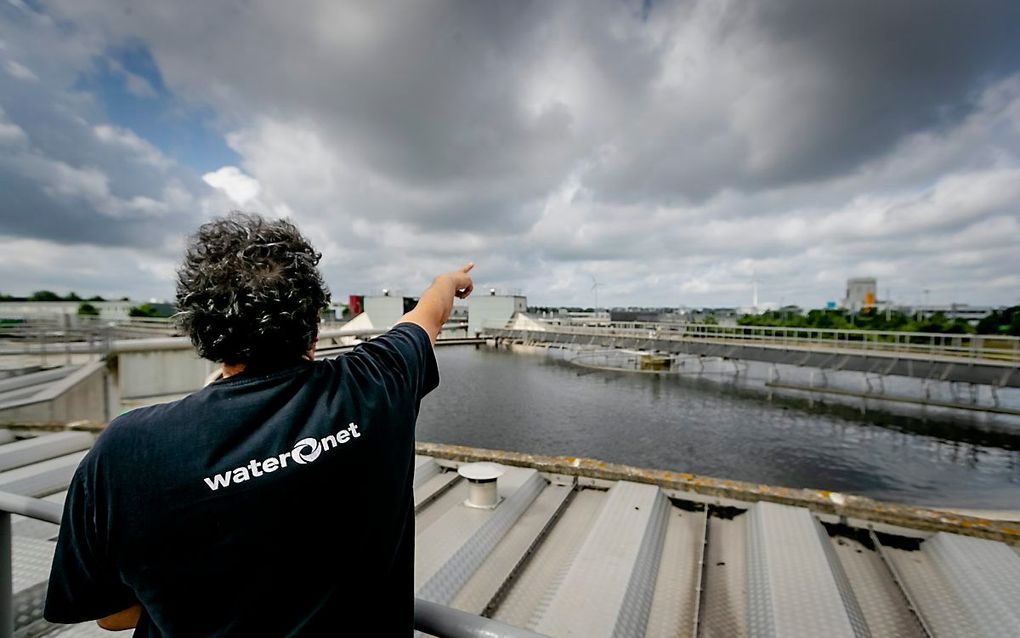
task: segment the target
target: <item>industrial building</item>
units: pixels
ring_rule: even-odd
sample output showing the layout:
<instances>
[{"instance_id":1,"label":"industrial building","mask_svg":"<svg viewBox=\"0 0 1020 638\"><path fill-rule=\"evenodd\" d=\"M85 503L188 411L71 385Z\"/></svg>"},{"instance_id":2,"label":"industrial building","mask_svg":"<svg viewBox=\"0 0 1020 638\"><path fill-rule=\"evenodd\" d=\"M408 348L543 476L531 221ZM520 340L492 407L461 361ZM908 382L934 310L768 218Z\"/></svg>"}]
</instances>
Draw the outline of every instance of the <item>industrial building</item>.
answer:
<instances>
[{"instance_id":1,"label":"industrial building","mask_svg":"<svg viewBox=\"0 0 1020 638\"><path fill-rule=\"evenodd\" d=\"M495 290L490 290L487 295L478 290L467 299L468 305L468 335L473 336L480 333L485 328L505 325L516 313L522 313L527 311L527 300L525 296L519 295L498 295Z\"/></svg>"},{"instance_id":2,"label":"industrial building","mask_svg":"<svg viewBox=\"0 0 1020 638\"><path fill-rule=\"evenodd\" d=\"M877 305L877 279L872 277L860 277L858 278L851 278L847 280L845 297L843 301L842 307L853 312L858 312L865 309L875 308Z\"/></svg>"},{"instance_id":3,"label":"industrial building","mask_svg":"<svg viewBox=\"0 0 1020 638\"><path fill-rule=\"evenodd\" d=\"M396 324L403 315L413 309L417 302L417 298L391 295L387 292L382 295L374 296L367 296L363 297L364 311L370 319L375 328L388 328Z\"/></svg>"},{"instance_id":4,"label":"industrial building","mask_svg":"<svg viewBox=\"0 0 1020 638\"><path fill-rule=\"evenodd\" d=\"M74 325L81 303L87 303L94 307L99 313L99 318L105 320L127 320L132 307L139 306L145 302L118 300L114 301L0 301L0 319L17 320L40 319L63 319L70 325Z\"/></svg>"}]
</instances>

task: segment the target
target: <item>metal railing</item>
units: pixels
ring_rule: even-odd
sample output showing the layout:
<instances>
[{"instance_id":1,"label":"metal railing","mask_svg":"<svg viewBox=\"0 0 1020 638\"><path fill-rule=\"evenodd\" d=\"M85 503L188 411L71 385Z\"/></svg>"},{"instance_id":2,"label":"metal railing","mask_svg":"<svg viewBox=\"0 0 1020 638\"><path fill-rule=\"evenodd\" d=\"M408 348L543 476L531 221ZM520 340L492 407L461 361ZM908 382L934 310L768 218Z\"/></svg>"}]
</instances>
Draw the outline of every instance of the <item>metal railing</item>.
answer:
<instances>
[{"instance_id":1,"label":"metal railing","mask_svg":"<svg viewBox=\"0 0 1020 638\"><path fill-rule=\"evenodd\" d=\"M560 325L548 325L547 332L594 336L613 336L629 338L692 341L819 350L839 350L881 355L900 354L953 358L976 359L1020 363L1020 337L990 335L806 328L759 326L724 326L704 324L628 323L605 327ZM486 323L483 330L520 332L501 325Z\"/></svg>"},{"instance_id":2,"label":"metal railing","mask_svg":"<svg viewBox=\"0 0 1020 638\"><path fill-rule=\"evenodd\" d=\"M62 507L56 503L0 491L0 638L13 638L15 626L13 580L13 543L11 515L16 514L60 525ZM542 634L417 598L414 604L414 629L442 638L543 638Z\"/></svg>"},{"instance_id":3,"label":"metal railing","mask_svg":"<svg viewBox=\"0 0 1020 638\"><path fill-rule=\"evenodd\" d=\"M176 350L190 350L194 347L189 337L179 336L168 336L112 339L108 334L90 334L87 339L76 341L66 341L48 343L44 341L30 341L20 345L0 347L0 355L43 355L98 354L104 355L132 352ZM362 339L384 334L390 328L350 329L325 326L318 334L320 348L326 348L336 344L334 340L346 337ZM458 341L466 338L466 327L457 323L452 326L448 323L444 327L444 331L438 341ZM465 332L464 336L442 336L463 328Z\"/></svg>"}]
</instances>

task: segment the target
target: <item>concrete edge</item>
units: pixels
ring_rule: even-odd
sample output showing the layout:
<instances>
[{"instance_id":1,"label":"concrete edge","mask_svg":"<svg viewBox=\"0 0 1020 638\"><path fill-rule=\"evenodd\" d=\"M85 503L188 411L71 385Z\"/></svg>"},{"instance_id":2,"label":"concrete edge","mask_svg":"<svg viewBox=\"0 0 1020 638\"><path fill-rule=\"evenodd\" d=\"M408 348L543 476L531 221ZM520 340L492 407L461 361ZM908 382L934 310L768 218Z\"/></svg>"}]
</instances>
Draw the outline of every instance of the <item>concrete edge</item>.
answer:
<instances>
[{"instance_id":1,"label":"concrete edge","mask_svg":"<svg viewBox=\"0 0 1020 638\"><path fill-rule=\"evenodd\" d=\"M104 370L107 365L105 361L96 361L82 364L80 368L60 379L53 381L50 387L40 393L27 398L11 402L2 406L3 410L22 407L54 400L71 389L80 382L95 374Z\"/></svg>"},{"instance_id":2,"label":"concrete edge","mask_svg":"<svg viewBox=\"0 0 1020 638\"><path fill-rule=\"evenodd\" d=\"M1000 541L1010 545L1020 546L1020 523L965 515L957 513L876 500L864 497L823 490L781 487L708 477L687 473L641 468L594 459L563 456L550 456L426 442L415 442L415 454L458 462L488 461L534 469L546 473L608 481L625 480L656 485L663 489L751 504L761 500L809 508L815 513L927 532L948 532ZM106 424L82 421L64 425L10 425L5 427L15 432L48 432L76 430L100 433Z\"/></svg>"},{"instance_id":3,"label":"concrete edge","mask_svg":"<svg viewBox=\"0 0 1020 638\"><path fill-rule=\"evenodd\" d=\"M934 532L942 531L989 539L1020 546L1020 523L980 518L926 508L881 501L842 493L801 488L788 488L700 476L695 474L640 468L593 459L562 456L548 456L425 442L416 442L416 454L462 462L488 461L537 469L544 472L614 481L622 480L653 484L662 488L746 502L766 501L809 508L814 512L919 530Z\"/></svg>"}]
</instances>

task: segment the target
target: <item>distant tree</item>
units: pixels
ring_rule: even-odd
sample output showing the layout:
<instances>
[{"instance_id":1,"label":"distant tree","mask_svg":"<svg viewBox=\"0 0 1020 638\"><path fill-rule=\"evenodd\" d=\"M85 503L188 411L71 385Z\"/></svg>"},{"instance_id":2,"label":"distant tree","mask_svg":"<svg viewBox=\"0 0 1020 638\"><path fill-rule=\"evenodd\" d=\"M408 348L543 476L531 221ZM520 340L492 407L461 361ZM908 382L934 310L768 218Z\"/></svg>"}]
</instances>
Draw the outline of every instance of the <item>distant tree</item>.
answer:
<instances>
[{"instance_id":1,"label":"distant tree","mask_svg":"<svg viewBox=\"0 0 1020 638\"><path fill-rule=\"evenodd\" d=\"M79 305L77 313L80 316L99 316L100 312L95 306L88 302L84 302Z\"/></svg>"},{"instance_id":2,"label":"distant tree","mask_svg":"<svg viewBox=\"0 0 1020 638\"><path fill-rule=\"evenodd\" d=\"M160 317L161 315L157 309L150 304L146 303L141 305L130 308L129 313L129 317Z\"/></svg>"},{"instance_id":3,"label":"distant tree","mask_svg":"<svg viewBox=\"0 0 1020 638\"><path fill-rule=\"evenodd\" d=\"M703 319L702 323L706 325L718 325L718 319L713 315L708 315Z\"/></svg>"},{"instance_id":4,"label":"distant tree","mask_svg":"<svg viewBox=\"0 0 1020 638\"><path fill-rule=\"evenodd\" d=\"M103 302L106 300L102 297L97 295L92 297L91 297L86 301L95 302Z\"/></svg>"},{"instance_id":5,"label":"distant tree","mask_svg":"<svg viewBox=\"0 0 1020 638\"><path fill-rule=\"evenodd\" d=\"M72 290L64 299L64 300L71 301L83 301L83 299L74 292Z\"/></svg>"},{"instance_id":6,"label":"distant tree","mask_svg":"<svg viewBox=\"0 0 1020 638\"><path fill-rule=\"evenodd\" d=\"M978 322L977 327L977 332L983 334L991 334L1020 336L1020 306L1014 306L1012 307L996 310L989 315Z\"/></svg>"},{"instance_id":7,"label":"distant tree","mask_svg":"<svg viewBox=\"0 0 1020 638\"><path fill-rule=\"evenodd\" d=\"M51 291L44 290L34 292L29 298L28 301L61 301L62 299L59 295Z\"/></svg>"},{"instance_id":8,"label":"distant tree","mask_svg":"<svg viewBox=\"0 0 1020 638\"><path fill-rule=\"evenodd\" d=\"M167 318L173 316L177 309L172 304L162 303L145 303L138 306L132 307L129 311L129 316L136 317L144 317Z\"/></svg>"},{"instance_id":9,"label":"distant tree","mask_svg":"<svg viewBox=\"0 0 1020 638\"><path fill-rule=\"evenodd\" d=\"M130 298L125 296L125 297L120 298L120 302L121 301L125 302L130 301Z\"/></svg>"}]
</instances>

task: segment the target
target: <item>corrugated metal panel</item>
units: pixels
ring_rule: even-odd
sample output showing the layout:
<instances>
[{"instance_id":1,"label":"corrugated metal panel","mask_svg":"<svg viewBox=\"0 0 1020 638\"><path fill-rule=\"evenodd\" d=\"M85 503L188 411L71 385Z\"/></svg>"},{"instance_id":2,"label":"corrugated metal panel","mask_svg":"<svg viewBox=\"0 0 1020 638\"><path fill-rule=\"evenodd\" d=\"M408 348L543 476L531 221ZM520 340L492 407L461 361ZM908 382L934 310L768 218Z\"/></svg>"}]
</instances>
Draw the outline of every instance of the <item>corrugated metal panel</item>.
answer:
<instances>
[{"instance_id":1,"label":"corrugated metal panel","mask_svg":"<svg viewBox=\"0 0 1020 638\"><path fill-rule=\"evenodd\" d=\"M924 636L927 627L934 636L1013 636L1020 625L1020 554L1004 544L949 534L925 535L909 532L897 537L820 519L806 509L761 502L734 508L668 499L657 486L620 481L578 486L573 479L510 466L497 484L504 501L493 511L465 507L468 485L453 472L428 457L415 460L416 545L415 583L418 595L554 636L690 636L738 638L749 636ZM17 582L27 605L36 605L35 616L22 614L22 622L38 616L42 599L35 599L47 575L53 542L39 539L27 520L15 521ZM82 454L78 453L0 473L0 484L33 487L67 481ZM86 623L63 635L100 636L94 624Z\"/></svg>"},{"instance_id":2,"label":"corrugated metal panel","mask_svg":"<svg viewBox=\"0 0 1020 638\"><path fill-rule=\"evenodd\" d=\"M840 535L833 535L830 542L843 567L872 635L881 636L924 637L924 631L911 611L902 592L891 577L887 567L866 535L854 535L858 538ZM862 536L867 544L859 541Z\"/></svg>"},{"instance_id":3,"label":"corrugated metal panel","mask_svg":"<svg viewBox=\"0 0 1020 638\"><path fill-rule=\"evenodd\" d=\"M604 506L607 498L605 492L594 490L583 490L572 499L570 505L533 556L504 599L498 606L494 614L495 618L513 625L533 629L548 606L552 596L557 591L581 545L580 540L589 530Z\"/></svg>"},{"instance_id":4,"label":"corrugated metal panel","mask_svg":"<svg viewBox=\"0 0 1020 638\"><path fill-rule=\"evenodd\" d=\"M414 505L416 512L428 505L434 500L443 494L451 485L459 480L459 476L453 471L434 475L423 481L421 485L415 487L414 492Z\"/></svg>"},{"instance_id":5,"label":"corrugated metal panel","mask_svg":"<svg viewBox=\"0 0 1020 638\"><path fill-rule=\"evenodd\" d=\"M747 557L748 625L752 636L814 637L823 635L850 638L870 635L855 597L838 562L830 558L831 548L820 529L820 525L806 509L759 501L750 510Z\"/></svg>"},{"instance_id":6,"label":"corrugated metal panel","mask_svg":"<svg viewBox=\"0 0 1020 638\"><path fill-rule=\"evenodd\" d=\"M488 510L469 507L462 505L453 507L435 523L418 535L416 541L415 584L417 596L433 602L447 604L487 558L494 548L547 485L547 481L533 469L509 468L499 481L499 495L503 500L495 510Z\"/></svg>"},{"instance_id":7,"label":"corrugated metal panel","mask_svg":"<svg viewBox=\"0 0 1020 638\"><path fill-rule=\"evenodd\" d=\"M610 489L607 502L584 539L583 544L536 626L536 631L550 635L587 637L606 636L643 636L645 631L669 508L668 501L657 487L621 481Z\"/></svg>"},{"instance_id":8,"label":"corrugated metal panel","mask_svg":"<svg viewBox=\"0 0 1020 638\"><path fill-rule=\"evenodd\" d=\"M14 537L13 542L14 561L13 578L15 625L16 629L25 627L41 619L47 581L55 547L54 543L37 539L21 537Z\"/></svg>"},{"instance_id":9,"label":"corrugated metal panel","mask_svg":"<svg viewBox=\"0 0 1020 638\"><path fill-rule=\"evenodd\" d=\"M944 574L956 597L968 614L971 631L984 636L1015 637L1020 633L1020 558L1000 543L946 533L939 533L922 544L921 551L930 557L937 570Z\"/></svg>"},{"instance_id":10,"label":"corrugated metal panel","mask_svg":"<svg viewBox=\"0 0 1020 638\"><path fill-rule=\"evenodd\" d=\"M413 482L413 487L416 489L434 476L439 474L441 470L440 466L434 459L418 455L415 455L415 462Z\"/></svg>"},{"instance_id":11,"label":"corrugated metal panel","mask_svg":"<svg viewBox=\"0 0 1020 638\"><path fill-rule=\"evenodd\" d=\"M705 540L707 521L706 511L686 511L673 507L668 515L668 523L645 636L649 638L672 638L678 636L692 636L694 631L701 572L699 564L702 546Z\"/></svg>"},{"instance_id":12,"label":"corrugated metal panel","mask_svg":"<svg viewBox=\"0 0 1020 638\"><path fill-rule=\"evenodd\" d=\"M747 605L746 575L747 571L746 554L747 516L745 512L732 510L712 512L708 521L708 536L706 549L704 586L698 635L708 638L744 638L748 635L746 611Z\"/></svg>"},{"instance_id":13,"label":"corrugated metal panel","mask_svg":"<svg viewBox=\"0 0 1020 638\"><path fill-rule=\"evenodd\" d=\"M476 614L481 614L497 602L497 596L527 558L532 547L541 541L540 537L553 522L554 518L566 504L571 492L571 487L562 485L551 485L546 487L505 536L493 549L488 557L451 602L451 606Z\"/></svg>"}]
</instances>

